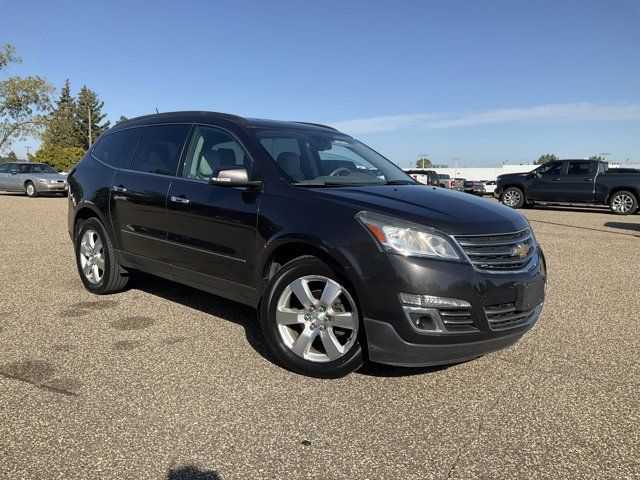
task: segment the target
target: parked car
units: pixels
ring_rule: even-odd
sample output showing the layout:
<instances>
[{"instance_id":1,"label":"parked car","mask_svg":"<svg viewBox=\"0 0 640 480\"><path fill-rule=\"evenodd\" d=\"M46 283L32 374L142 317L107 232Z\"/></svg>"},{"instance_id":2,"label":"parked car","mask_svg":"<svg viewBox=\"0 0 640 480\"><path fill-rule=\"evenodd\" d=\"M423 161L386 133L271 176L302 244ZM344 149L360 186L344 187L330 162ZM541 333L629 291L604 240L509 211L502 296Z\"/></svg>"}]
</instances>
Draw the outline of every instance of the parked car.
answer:
<instances>
[{"instance_id":1,"label":"parked car","mask_svg":"<svg viewBox=\"0 0 640 480\"><path fill-rule=\"evenodd\" d=\"M452 180L452 184L451 188L459 191L464 192L464 186L465 180L464 178L456 177L456 178Z\"/></svg>"},{"instance_id":2,"label":"parked car","mask_svg":"<svg viewBox=\"0 0 640 480\"><path fill-rule=\"evenodd\" d=\"M420 366L461 362L513 344L534 324L542 309L546 278L545 258L528 221L519 212L473 197L421 185L395 165L358 141L328 126L261 120L204 112L182 112L152 115L120 122L101 136L69 175L68 229L74 245L78 273L86 289L98 295L121 291L137 269L256 307L266 341L280 362L295 372L318 377L340 377L360 367L366 359L391 365ZM348 157L351 163L334 164L334 154Z\"/></svg>"},{"instance_id":3,"label":"parked car","mask_svg":"<svg viewBox=\"0 0 640 480\"><path fill-rule=\"evenodd\" d=\"M453 188L453 187L455 183L448 174L437 174L438 176L439 186L445 188L449 189Z\"/></svg>"},{"instance_id":4,"label":"parked car","mask_svg":"<svg viewBox=\"0 0 640 480\"><path fill-rule=\"evenodd\" d=\"M67 180L67 176L60 174L48 164L28 162L13 162L0 164L0 191L15 192L23 192L29 197L35 197L40 194L59 193L66 194Z\"/></svg>"},{"instance_id":5,"label":"parked car","mask_svg":"<svg viewBox=\"0 0 640 480\"><path fill-rule=\"evenodd\" d=\"M474 181L468 180L464 180L463 184L463 188L464 192L474 194L476 193L476 182Z\"/></svg>"},{"instance_id":6,"label":"parked car","mask_svg":"<svg viewBox=\"0 0 640 480\"><path fill-rule=\"evenodd\" d=\"M487 181L483 181L482 183L483 187L483 194L486 195L493 195L495 191L497 183L497 181L491 180Z\"/></svg>"},{"instance_id":7,"label":"parked car","mask_svg":"<svg viewBox=\"0 0 640 480\"><path fill-rule=\"evenodd\" d=\"M640 196L640 173L620 173L613 169L609 170L606 162L591 160L561 160L547 163L528 173L507 174L499 176L495 193L502 203L512 208L531 207L536 203L584 205L608 205L613 213L623 215L633 214L637 209Z\"/></svg>"},{"instance_id":8,"label":"parked car","mask_svg":"<svg viewBox=\"0 0 640 480\"><path fill-rule=\"evenodd\" d=\"M431 170L415 169L406 170L406 173L419 182L423 184L439 186L439 179L438 175L435 171Z\"/></svg>"}]
</instances>

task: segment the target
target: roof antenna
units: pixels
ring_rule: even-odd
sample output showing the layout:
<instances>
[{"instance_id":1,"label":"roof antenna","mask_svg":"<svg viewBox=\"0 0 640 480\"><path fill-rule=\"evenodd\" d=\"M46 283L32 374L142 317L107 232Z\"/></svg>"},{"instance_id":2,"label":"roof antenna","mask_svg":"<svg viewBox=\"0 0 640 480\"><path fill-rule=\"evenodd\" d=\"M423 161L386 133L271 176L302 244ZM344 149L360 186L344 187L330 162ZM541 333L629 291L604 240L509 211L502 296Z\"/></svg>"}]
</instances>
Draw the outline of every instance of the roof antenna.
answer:
<instances>
[{"instance_id":1,"label":"roof antenna","mask_svg":"<svg viewBox=\"0 0 640 480\"><path fill-rule=\"evenodd\" d=\"M156 107L155 109L157 114L159 114L158 108Z\"/></svg>"}]
</instances>

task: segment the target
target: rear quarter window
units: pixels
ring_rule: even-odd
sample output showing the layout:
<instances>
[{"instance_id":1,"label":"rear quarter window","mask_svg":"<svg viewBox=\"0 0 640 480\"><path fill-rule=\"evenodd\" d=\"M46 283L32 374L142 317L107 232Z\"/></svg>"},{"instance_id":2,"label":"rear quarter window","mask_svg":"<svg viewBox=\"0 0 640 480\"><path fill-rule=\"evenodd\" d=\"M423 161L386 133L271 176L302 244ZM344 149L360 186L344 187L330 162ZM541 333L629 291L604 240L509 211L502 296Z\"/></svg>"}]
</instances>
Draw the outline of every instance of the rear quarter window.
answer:
<instances>
[{"instance_id":1,"label":"rear quarter window","mask_svg":"<svg viewBox=\"0 0 640 480\"><path fill-rule=\"evenodd\" d=\"M92 153L96 158L109 165L116 168L129 168L131 157L136 146L140 138L144 132L146 128L131 128L133 129L122 130L109 134L102 138L98 145L94 149Z\"/></svg>"}]
</instances>

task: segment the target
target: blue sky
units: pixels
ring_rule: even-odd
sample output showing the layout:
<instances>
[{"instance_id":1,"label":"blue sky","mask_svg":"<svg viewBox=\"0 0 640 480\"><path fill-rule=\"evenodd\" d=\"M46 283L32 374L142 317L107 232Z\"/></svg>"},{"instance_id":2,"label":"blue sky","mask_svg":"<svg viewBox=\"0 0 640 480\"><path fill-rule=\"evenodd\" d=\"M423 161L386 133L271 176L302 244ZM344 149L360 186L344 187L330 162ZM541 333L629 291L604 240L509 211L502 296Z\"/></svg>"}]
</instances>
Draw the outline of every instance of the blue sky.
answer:
<instances>
[{"instance_id":1,"label":"blue sky","mask_svg":"<svg viewBox=\"0 0 640 480\"><path fill-rule=\"evenodd\" d=\"M640 162L640 2L635 0L499 1L468 0L414 1L273 1L38 2L1 0L0 9L3 19L0 43L13 43L25 62L8 70L10 74L41 74L59 88L70 77L74 93L84 84L98 92L111 119L172 110L212 110L256 117L333 123L405 167L427 152L435 163L449 163L456 156L464 166L528 162L549 151L564 157L580 157L607 152L614 161ZM24 154L24 145L15 145L17 154ZM26 143L37 147L36 139Z\"/></svg>"}]
</instances>

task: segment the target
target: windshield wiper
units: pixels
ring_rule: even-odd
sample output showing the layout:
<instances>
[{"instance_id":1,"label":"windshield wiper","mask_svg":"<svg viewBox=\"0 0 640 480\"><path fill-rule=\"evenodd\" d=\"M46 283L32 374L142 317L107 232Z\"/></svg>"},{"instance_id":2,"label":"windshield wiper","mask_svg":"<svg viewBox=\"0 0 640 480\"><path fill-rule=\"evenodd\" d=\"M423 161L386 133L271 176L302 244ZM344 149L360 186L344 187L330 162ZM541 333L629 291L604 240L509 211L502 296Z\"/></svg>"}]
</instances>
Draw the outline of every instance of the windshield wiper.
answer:
<instances>
[{"instance_id":1,"label":"windshield wiper","mask_svg":"<svg viewBox=\"0 0 640 480\"><path fill-rule=\"evenodd\" d=\"M417 183L407 180L390 180L383 183L386 185L413 185Z\"/></svg>"}]
</instances>

